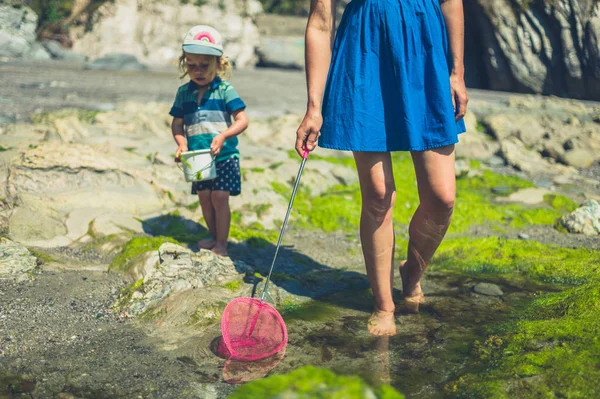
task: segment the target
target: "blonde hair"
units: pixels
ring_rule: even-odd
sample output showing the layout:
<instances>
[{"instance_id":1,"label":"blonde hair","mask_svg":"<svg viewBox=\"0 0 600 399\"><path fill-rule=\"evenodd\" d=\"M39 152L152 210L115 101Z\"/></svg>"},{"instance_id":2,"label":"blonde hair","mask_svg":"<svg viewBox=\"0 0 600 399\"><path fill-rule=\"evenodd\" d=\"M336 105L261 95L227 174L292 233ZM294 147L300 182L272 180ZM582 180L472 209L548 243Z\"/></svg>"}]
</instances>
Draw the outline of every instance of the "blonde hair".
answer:
<instances>
[{"instance_id":1,"label":"blonde hair","mask_svg":"<svg viewBox=\"0 0 600 399\"><path fill-rule=\"evenodd\" d=\"M210 56L211 61L211 71L215 70L216 75L220 77L225 80L227 80L231 77L232 73L232 65L228 57L224 56ZM182 74L179 78L183 78L188 75L188 71L186 65L187 59L185 51L183 51L178 61L179 68Z\"/></svg>"}]
</instances>

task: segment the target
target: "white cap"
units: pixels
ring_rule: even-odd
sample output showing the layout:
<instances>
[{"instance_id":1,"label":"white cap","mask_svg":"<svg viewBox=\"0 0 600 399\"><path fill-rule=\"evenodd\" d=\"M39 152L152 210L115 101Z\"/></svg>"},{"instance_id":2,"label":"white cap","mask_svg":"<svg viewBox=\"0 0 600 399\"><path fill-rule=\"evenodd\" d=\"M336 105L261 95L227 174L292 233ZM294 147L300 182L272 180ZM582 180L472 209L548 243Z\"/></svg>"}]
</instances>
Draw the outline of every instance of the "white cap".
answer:
<instances>
[{"instance_id":1,"label":"white cap","mask_svg":"<svg viewBox=\"0 0 600 399\"><path fill-rule=\"evenodd\" d=\"M190 29L184 38L182 49L185 53L221 56L223 53L222 39L220 34L212 27L204 25L197 25Z\"/></svg>"}]
</instances>

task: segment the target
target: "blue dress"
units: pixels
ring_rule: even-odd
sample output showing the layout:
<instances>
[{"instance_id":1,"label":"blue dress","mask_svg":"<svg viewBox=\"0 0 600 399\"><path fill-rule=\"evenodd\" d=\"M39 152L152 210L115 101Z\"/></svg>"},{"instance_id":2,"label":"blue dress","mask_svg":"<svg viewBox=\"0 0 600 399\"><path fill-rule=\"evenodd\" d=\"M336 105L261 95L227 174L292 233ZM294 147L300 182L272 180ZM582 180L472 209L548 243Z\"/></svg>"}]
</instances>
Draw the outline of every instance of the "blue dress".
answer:
<instances>
[{"instance_id":1,"label":"blue dress","mask_svg":"<svg viewBox=\"0 0 600 399\"><path fill-rule=\"evenodd\" d=\"M452 63L445 23L438 0L353 0L346 7L335 39L331 63L323 100L323 124L318 146L341 150L383 152L394 151L420 151L458 143L458 133L466 131L463 119L456 122L453 108L449 78Z\"/></svg>"}]
</instances>

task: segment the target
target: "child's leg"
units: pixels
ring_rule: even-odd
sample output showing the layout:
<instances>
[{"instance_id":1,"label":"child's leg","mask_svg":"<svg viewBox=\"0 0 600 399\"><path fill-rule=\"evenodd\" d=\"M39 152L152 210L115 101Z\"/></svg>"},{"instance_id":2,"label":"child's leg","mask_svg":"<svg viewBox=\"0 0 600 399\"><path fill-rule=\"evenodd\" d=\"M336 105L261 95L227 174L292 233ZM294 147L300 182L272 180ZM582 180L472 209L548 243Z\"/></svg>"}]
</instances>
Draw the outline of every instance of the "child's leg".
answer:
<instances>
[{"instance_id":1,"label":"child's leg","mask_svg":"<svg viewBox=\"0 0 600 399\"><path fill-rule=\"evenodd\" d=\"M227 241L230 229L231 215L229 201L230 191L218 191L216 190L211 192L211 199L214 210L215 211L216 241L212 251L218 255L227 256Z\"/></svg>"},{"instance_id":2,"label":"child's leg","mask_svg":"<svg viewBox=\"0 0 600 399\"><path fill-rule=\"evenodd\" d=\"M215 222L216 215L215 210L212 203L211 196L211 190L202 190L198 192L199 201L201 206L203 216L206 222L208 230L209 230L211 237L206 239L201 240L197 243L198 249L212 249L215 245L215 239L217 234L216 221Z\"/></svg>"}]
</instances>

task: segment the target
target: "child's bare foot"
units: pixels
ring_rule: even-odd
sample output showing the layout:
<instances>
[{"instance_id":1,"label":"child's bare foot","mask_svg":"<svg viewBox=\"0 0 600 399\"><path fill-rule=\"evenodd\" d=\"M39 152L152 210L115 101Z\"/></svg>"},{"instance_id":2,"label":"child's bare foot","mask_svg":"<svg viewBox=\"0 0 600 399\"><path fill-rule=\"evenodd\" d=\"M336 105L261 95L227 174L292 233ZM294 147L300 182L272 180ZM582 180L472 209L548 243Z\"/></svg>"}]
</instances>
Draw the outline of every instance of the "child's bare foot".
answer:
<instances>
[{"instance_id":1,"label":"child's bare foot","mask_svg":"<svg viewBox=\"0 0 600 399\"><path fill-rule=\"evenodd\" d=\"M228 256L227 247L227 242L222 242L216 241L214 246L212 247L211 251L217 255L222 256Z\"/></svg>"},{"instance_id":2,"label":"child's bare foot","mask_svg":"<svg viewBox=\"0 0 600 399\"><path fill-rule=\"evenodd\" d=\"M404 304L408 313L419 313L419 305L424 304L425 302L425 298L421 288L420 282L411 285L409 281L411 278L410 271L405 265L407 260L405 260L400 263L399 267L399 271L402 279L403 286L403 290Z\"/></svg>"},{"instance_id":3,"label":"child's bare foot","mask_svg":"<svg viewBox=\"0 0 600 399\"><path fill-rule=\"evenodd\" d=\"M378 336L391 336L396 335L396 328L394 315L394 311L386 311L376 310L370 317L368 323L368 329L371 334Z\"/></svg>"},{"instance_id":4,"label":"child's bare foot","mask_svg":"<svg viewBox=\"0 0 600 399\"><path fill-rule=\"evenodd\" d=\"M210 238L211 239L205 239L198 241L197 245L198 249L211 249L215 246L216 242L214 239Z\"/></svg>"}]
</instances>

